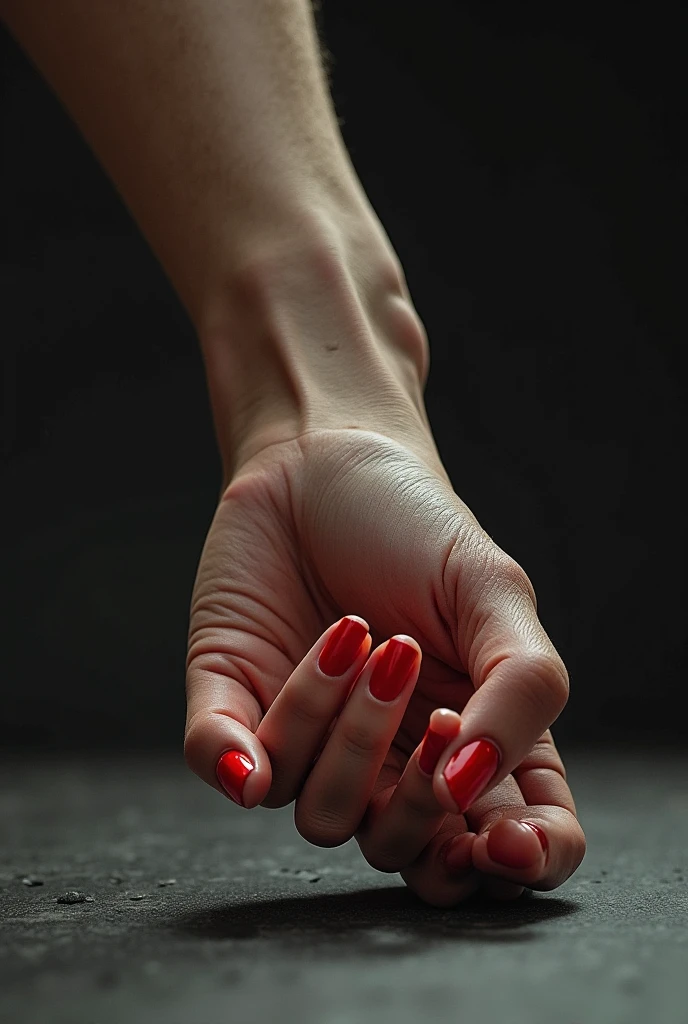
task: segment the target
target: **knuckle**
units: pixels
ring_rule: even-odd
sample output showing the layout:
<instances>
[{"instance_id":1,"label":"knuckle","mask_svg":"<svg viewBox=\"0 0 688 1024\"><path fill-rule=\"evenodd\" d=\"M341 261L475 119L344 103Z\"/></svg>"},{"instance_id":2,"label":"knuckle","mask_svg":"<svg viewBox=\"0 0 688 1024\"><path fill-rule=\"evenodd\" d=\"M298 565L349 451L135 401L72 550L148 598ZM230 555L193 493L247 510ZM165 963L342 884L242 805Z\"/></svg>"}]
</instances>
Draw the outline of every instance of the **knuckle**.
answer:
<instances>
[{"instance_id":1,"label":"knuckle","mask_svg":"<svg viewBox=\"0 0 688 1024\"><path fill-rule=\"evenodd\" d=\"M536 594L532 583L526 572L516 560L499 549L494 561L493 570L495 579L517 593L528 598L536 608L537 605Z\"/></svg>"},{"instance_id":2,"label":"knuckle","mask_svg":"<svg viewBox=\"0 0 688 1024\"><path fill-rule=\"evenodd\" d=\"M294 699L287 699L284 709L285 715L310 728L316 727L321 728L324 720L323 710L313 700L308 699L301 695L298 700Z\"/></svg>"},{"instance_id":3,"label":"knuckle","mask_svg":"<svg viewBox=\"0 0 688 1024\"><path fill-rule=\"evenodd\" d=\"M515 777L523 772L554 771L566 781L567 775L565 767L558 752L552 743L539 740L512 773Z\"/></svg>"},{"instance_id":4,"label":"knuckle","mask_svg":"<svg viewBox=\"0 0 688 1024\"><path fill-rule=\"evenodd\" d=\"M533 664L533 670L541 687L561 710L567 702L569 694L569 678L564 663L557 654L541 655L535 658Z\"/></svg>"},{"instance_id":5,"label":"knuckle","mask_svg":"<svg viewBox=\"0 0 688 1024\"><path fill-rule=\"evenodd\" d=\"M567 702L569 694L569 685L568 676L564 664L558 656L543 653L531 655L524 664L524 673L529 680L527 695L539 710L543 710L551 721L562 711Z\"/></svg>"},{"instance_id":6,"label":"knuckle","mask_svg":"<svg viewBox=\"0 0 688 1024\"><path fill-rule=\"evenodd\" d=\"M380 744L378 739L363 723L348 723L343 729L340 741L342 753L357 761L362 760L368 761L372 756L378 752Z\"/></svg>"},{"instance_id":7,"label":"knuckle","mask_svg":"<svg viewBox=\"0 0 688 1024\"><path fill-rule=\"evenodd\" d=\"M421 822L430 821L438 818L438 811L436 806L433 806L434 800L430 799L425 795L410 791L403 793L403 802L405 815L416 821Z\"/></svg>"}]
</instances>

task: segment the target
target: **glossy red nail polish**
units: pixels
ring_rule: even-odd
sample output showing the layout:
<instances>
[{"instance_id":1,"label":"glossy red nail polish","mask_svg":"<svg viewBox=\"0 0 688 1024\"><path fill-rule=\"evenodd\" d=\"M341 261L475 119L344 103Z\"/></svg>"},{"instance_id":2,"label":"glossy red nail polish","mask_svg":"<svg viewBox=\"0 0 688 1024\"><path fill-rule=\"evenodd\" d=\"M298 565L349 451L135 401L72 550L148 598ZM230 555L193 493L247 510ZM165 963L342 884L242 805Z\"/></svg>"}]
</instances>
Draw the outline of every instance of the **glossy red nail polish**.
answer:
<instances>
[{"instance_id":1,"label":"glossy red nail polish","mask_svg":"<svg viewBox=\"0 0 688 1024\"><path fill-rule=\"evenodd\" d=\"M451 794L461 813L465 812L480 794L494 774L499 764L500 757L496 746L487 740L480 739L466 745L454 754L445 767L443 774Z\"/></svg>"},{"instance_id":2,"label":"glossy red nail polish","mask_svg":"<svg viewBox=\"0 0 688 1024\"><path fill-rule=\"evenodd\" d=\"M547 835L539 825L529 821L522 821L521 824L526 826L535 832L539 840L545 856L547 856L549 847Z\"/></svg>"},{"instance_id":3,"label":"glossy red nail polish","mask_svg":"<svg viewBox=\"0 0 688 1024\"><path fill-rule=\"evenodd\" d=\"M419 768L428 775L432 775L440 757L452 737L443 736L435 732L429 727L425 734L418 761Z\"/></svg>"},{"instance_id":4,"label":"glossy red nail polish","mask_svg":"<svg viewBox=\"0 0 688 1024\"><path fill-rule=\"evenodd\" d=\"M235 803L243 806L242 794L246 778L255 767L247 755L243 751L233 750L223 754L218 762L216 771L218 779L225 790Z\"/></svg>"},{"instance_id":5,"label":"glossy red nail polish","mask_svg":"<svg viewBox=\"0 0 688 1024\"><path fill-rule=\"evenodd\" d=\"M318 659L318 667L325 674L333 677L341 675L347 671L355 661L368 630L364 624L354 619L345 617L330 635Z\"/></svg>"},{"instance_id":6,"label":"glossy red nail polish","mask_svg":"<svg viewBox=\"0 0 688 1024\"><path fill-rule=\"evenodd\" d=\"M382 655L377 662L373 671L369 685L371 694L379 700L389 702L399 696L409 678L418 657L417 649L405 642L393 637L388 642Z\"/></svg>"}]
</instances>

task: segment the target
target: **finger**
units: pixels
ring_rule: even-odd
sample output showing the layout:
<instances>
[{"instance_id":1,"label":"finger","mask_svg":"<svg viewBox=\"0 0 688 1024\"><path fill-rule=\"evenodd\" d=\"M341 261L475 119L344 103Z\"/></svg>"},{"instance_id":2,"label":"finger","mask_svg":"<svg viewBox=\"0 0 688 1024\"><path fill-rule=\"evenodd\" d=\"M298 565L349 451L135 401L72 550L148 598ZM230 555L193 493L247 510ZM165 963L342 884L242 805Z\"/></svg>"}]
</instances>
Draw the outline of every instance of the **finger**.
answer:
<instances>
[{"instance_id":1,"label":"finger","mask_svg":"<svg viewBox=\"0 0 688 1024\"><path fill-rule=\"evenodd\" d=\"M568 679L565 668L538 619L531 586L521 568L501 552L491 560L495 567L489 580L481 579L474 583L478 596L475 600L467 656L469 672L476 689L463 710L461 736L443 753L434 775L436 797L448 811L465 813L479 796L500 783L521 761L562 710L568 697Z\"/></svg>"},{"instance_id":2,"label":"finger","mask_svg":"<svg viewBox=\"0 0 688 1024\"><path fill-rule=\"evenodd\" d=\"M367 622L358 616L350 615L342 618L326 630L294 670L266 713L255 734L269 754L272 771L272 786L262 802L263 806L274 808L286 805L296 797L331 724L345 702L352 686L365 663L372 643Z\"/></svg>"},{"instance_id":3,"label":"finger","mask_svg":"<svg viewBox=\"0 0 688 1024\"><path fill-rule=\"evenodd\" d=\"M431 905L444 908L454 906L462 902L479 889L482 883L482 875L472 864L472 846L476 835L467 830L465 819L461 816L449 814L438 832L412 864L400 871L405 884L421 899Z\"/></svg>"},{"instance_id":4,"label":"finger","mask_svg":"<svg viewBox=\"0 0 688 1024\"><path fill-rule=\"evenodd\" d=\"M316 763L310 772L296 803L295 823L300 835L317 846L339 846L353 836L364 814L377 778L399 727L417 680L422 656L418 643L410 636L399 634L377 647L361 672Z\"/></svg>"},{"instance_id":5,"label":"finger","mask_svg":"<svg viewBox=\"0 0 688 1024\"><path fill-rule=\"evenodd\" d=\"M401 869L401 875L413 890L426 901L438 906L451 906L461 902L478 889L482 890L499 899L514 899L522 893L523 887L497 877L492 879L476 867L472 853L474 843L477 839L474 822L470 815L462 816L449 814L435 839L430 842L417 860L408 868ZM509 776L500 786L480 802L484 806L485 822L489 821L489 812L492 807L515 804L516 812L524 807L522 796L514 779Z\"/></svg>"},{"instance_id":6,"label":"finger","mask_svg":"<svg viewBox=\"0 0 688 1024\"><path fill-rule=\"evenodd\" d=\"M372 797L356 837L364 857L372 867L385 872L397 872L411 864L440 829L447 813L435 797L432 784L433 771L442 750L459 733L461 718L457 712L446 708L437 708L431 713L428 728L422 741L409 759L396 785L387 786Z\"/></svg>"},{"instance_id":7,"label":"finger","mask_svg":"<svg viewBox=\"0 0 688 1024\"><path fill-rule=\"evenodd\" d=\"M517 804L511 793L511 800L499 807L492 800L493 792L474 805L467 815L468 821L478 834L473 850L473 866L490 875L540 891L550 891L568 879L579 866L585 854L586 846L584 833L575 815L575 806L565 778L563 765L548 730L530 754L513 773L513 784L518 787L520 799Z\"/></svg>"},{"instance_id":8,"label":"finger","mask_svg":"<svg viewBox=\"0 0 688 1024\"><path fill-rule=\"evenodd\" d=\"M233 664L218 654L198 656L187 671L187 721L184 740L184 756L189 767L208 784L241 806L251 808L257 805L271 786L271 770L269 756L255 734L262 712L259 702L246 684L227 675Z\"/></svg>"}]
</instances>

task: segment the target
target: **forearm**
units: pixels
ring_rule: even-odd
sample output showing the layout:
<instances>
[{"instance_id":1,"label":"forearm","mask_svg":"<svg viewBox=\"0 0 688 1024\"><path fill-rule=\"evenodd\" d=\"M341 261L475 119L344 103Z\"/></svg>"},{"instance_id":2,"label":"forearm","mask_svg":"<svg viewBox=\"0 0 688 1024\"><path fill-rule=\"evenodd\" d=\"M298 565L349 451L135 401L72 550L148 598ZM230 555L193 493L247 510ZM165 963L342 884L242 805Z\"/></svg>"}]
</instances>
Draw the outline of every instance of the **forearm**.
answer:
<instances>
[{"instance_id":1,"label":"forearm","mask_svg":"<svg viewBox=\"0 0 688 1024\"><path fill-rule=\"evenodd\" d=\"M58 94L118 188L196 322L200 317L205 294L215 277L243 258L246 248L332 199L353 207L359 197L324 86L308 0L121 0L115 4L88 0L1 0L0 8L10 28Z\"/></svg>"},{"instance_id":2,"label":"forearm","mask_svg":"<svg viewBox=\"0 0 688 1024\"><path fill-rule=\"evenodd\" d=\"M251 430L250 420L290 416L296 428L306 428L329 406L321 391L331 381L352 389L357 364L360 387L387 369L385 345L406 348L408 367L401 361L401 377L424 363L420 333L396 301L405 297L403 277L384 233L368 203L342 142L321 66L309 0L122 0L116 4L79 0L0 0L0 9L9 27L64 103L115 184L160 261L196 327L209 371L209 382L220 436ZM304 317L303 304L321 307Z\"/></svg>"}]
</instances>

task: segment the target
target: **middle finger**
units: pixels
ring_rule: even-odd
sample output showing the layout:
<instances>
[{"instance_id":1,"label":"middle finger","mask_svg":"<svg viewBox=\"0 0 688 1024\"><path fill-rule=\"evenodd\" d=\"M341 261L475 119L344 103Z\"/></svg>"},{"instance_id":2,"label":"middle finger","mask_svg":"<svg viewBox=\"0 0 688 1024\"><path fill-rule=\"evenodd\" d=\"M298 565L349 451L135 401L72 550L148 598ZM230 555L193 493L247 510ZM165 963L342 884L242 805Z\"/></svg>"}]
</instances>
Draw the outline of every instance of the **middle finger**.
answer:
<instances>
[{"instance_id":1,"label":"middle finger","mask_svg":"<svg viewBox=\"0 0 688 1024\"><path fill-rule=\"evenodd\" d=\"M311 770L296 803L295 822L299 834L315 845L329 847L341 845L352 837L364 815L377 778L401 722L418 677L422 655L419 644L409 635L399 634L377 647L361 672L316 763Z\"/></svg>"}]
</instances>

